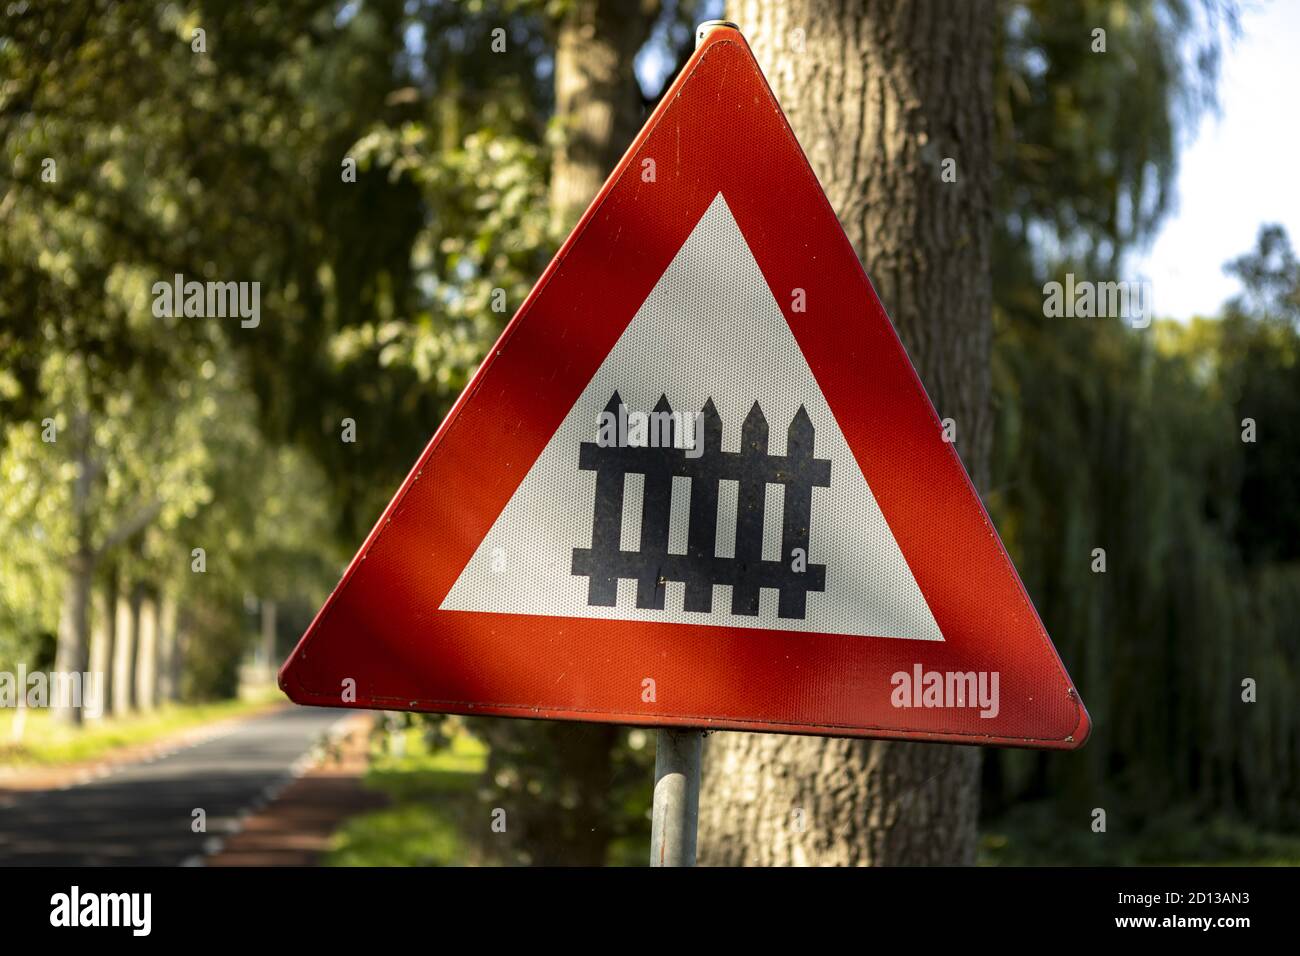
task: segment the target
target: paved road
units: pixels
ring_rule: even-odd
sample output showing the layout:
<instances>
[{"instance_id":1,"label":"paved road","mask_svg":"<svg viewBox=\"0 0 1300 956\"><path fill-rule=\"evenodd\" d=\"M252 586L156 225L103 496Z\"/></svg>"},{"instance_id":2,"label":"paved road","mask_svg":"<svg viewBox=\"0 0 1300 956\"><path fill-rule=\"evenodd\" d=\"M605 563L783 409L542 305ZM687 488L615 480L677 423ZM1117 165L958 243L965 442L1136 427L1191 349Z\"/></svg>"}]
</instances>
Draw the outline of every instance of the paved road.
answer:
<instances>
[{"instance_id":1,"label":"paved road","mask_svg":"<svg viewBox=\"0 0 1300 956\"><path fill-rule=\"evenodd\" d=\"M0 808L0 865L176 865L193 862L233 828L242 814L259 807L292 780L294 763L309 754L314 743L337 721L348 716L346 711L294 706L236 724L218 735L145 763L122 765L102 779L65 789L11 793ZM192 832L195 808L206 811L206 833Z\"/></svg>"}]
</instances>

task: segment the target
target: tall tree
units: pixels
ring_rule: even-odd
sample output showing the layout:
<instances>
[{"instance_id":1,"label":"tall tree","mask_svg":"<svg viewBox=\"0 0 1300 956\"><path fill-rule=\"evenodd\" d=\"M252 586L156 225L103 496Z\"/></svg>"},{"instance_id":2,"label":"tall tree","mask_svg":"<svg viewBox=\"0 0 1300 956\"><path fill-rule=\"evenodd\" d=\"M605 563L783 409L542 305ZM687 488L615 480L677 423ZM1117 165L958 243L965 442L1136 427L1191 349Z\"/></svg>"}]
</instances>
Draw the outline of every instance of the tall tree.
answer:
<instances>
[{"instance_id":1,"label":"tall tree","mask_svg":"<svg viewBox=\"0 0 1300 956\"><path fill-rule=\"evenodd\" d=\"M991 275L995 43L997 7L992 0L955 4L926 0L902 4L881 0L845 7L816 0L734 0L727 8L748 39L941 415L957 421L960 452L977 485L986 483L990 433ZM821 864L970 863L975 861L979 755L974 748L751 734L718 734L708 740L701 800L700 861L707 864Z\"/></svg>"},{"instance_id":2,"label":"tall tree","mask_svg":"<svg viewBox=\"0 0 1300 956\"><path fill-rule=\"evenodd\" d=\"M633 59L649 36L661 9L659 0L639 0L634 4L605 0L573 0L566 5L557 26L554 80L557 136L550 177L551 224L556 240L570 229L590 203L633 138L641 122L643 95L633 70ZM482 723L480 732L493 744L487 774L513 800L515 849L529 862L604 865L610 841L619 833L625 763L617 754L627 731L615 725L548 722L495 721Z\"/></svg>"},{"instance_id":3,"label":"tall tree","mask_svg":"<svg viewBox=\"0 0 1300 956\"><path fill-rule=\"evenodd\" d=\"M1094 319L1044 321L1042 285L1069 272L1103 280L1121 278L1127 252L1153 236L1172 205L1180 144L1187 142L1201 114L1215 103L1220 55L1238 27L1235 4L1208 0L1084 0L1067 6L1044 0L1002 2L999 28L996 224L994 255L996 428L989 508L1053 639L1087 698L1096 730L1086 749L1076 756L1000 749L986 752L982 804L991 816L1017 804L1050 799L1055 806L1035 816L1049 833L1109 799L1148 802L1166 821L1173 794L1165 787L1184 772L1169 773L1170 763L1187 761L1188 749L1167 742L1192 739L1169 712L1184 706L1134 689L1134 673L1163 673L1183 687L1191 670L1208 690L1230 660L1220 640L1239 616L1225 573L1226 475L1219 467L1225 412L1192 387L1197 363L1213 363L1214 345L1185 365L1159 360L1160 323L1141 331ZM1094 574L1084 557L1104 545L1111 563L1105 576ZM1228 713L1217 694L1196 712ZM1192 664L1194 648L1205 650L1204 664Z\"/></svg>"},{"instance_id":4,"label":"tall tree","mask_svg":"<svg viewBox=\"0 0 1300 956\"><path fill-rule=\"evenodd\" d=\"M558 134L550 184L551 212L561 231L571 227L593 198L642 123L643 97L633 71L633 59L648 37L659 12L660 0L636 0L632 3L607 0L570 0L558 25L555 56L555 93Z\"/></svg>"}]
</instances>

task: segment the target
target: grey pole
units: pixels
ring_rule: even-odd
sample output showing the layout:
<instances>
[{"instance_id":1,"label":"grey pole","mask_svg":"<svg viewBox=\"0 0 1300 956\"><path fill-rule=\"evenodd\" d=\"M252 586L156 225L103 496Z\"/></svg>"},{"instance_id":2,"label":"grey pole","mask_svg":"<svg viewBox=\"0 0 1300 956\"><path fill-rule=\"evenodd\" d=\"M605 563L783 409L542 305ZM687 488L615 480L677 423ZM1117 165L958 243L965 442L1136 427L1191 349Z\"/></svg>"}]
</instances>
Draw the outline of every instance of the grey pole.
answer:
<instances>
[{"instance_id":1,"label":"grey pole","mask_svg":"<svg viewBox=\"0 0 1300 956\"><path fill-rule=\"evenodd\" d=\"M651 867L695 866L696 858L699 796L703 731L661 729L656 732L655 782L652 808ZM710 20L700 24L696 31L696 48L700 45L711 30L720 27L736 28L736 24L723 20Z\"/></svg>"},{"instance_id":2,"label":"grey pole","mask_svg":"<svg viewBox=\"0 0 1300 956\"><path fill-rule=\"evenodd\" d=\"M655 781L652 810L651 866L695 866L696 852L701 760L703 732L694 730L661 730L656 735Z\"/></svg>"}]
</instances>

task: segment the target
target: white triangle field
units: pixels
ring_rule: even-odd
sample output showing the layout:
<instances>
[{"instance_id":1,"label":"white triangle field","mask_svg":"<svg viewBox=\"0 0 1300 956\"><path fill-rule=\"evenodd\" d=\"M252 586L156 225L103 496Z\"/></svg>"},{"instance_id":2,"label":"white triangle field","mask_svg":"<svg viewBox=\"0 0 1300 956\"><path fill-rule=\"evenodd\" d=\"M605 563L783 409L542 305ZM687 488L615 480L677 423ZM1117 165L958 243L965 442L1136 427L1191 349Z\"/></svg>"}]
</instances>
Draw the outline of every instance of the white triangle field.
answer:
<instances>
[{"instance_id":1,"label":"white triangle field","mask_svg":"<svg viewBox=\"0 0 1300 956\"><path fill-rule=\"evenodd\" d=\"M812 373L723 196L719 192L511 498L443 601L443 610L771 629L868 637L942 641L943 636ZM597 473L579 468L580 445L597 441L600 416L616 391L630 412L650 412L663 395L677 413L698 413L711 398L721 418L723 451L739 452L742 421L757 400L769 423L769 455L786 453L786 429L802 404L815 428L814 457L831 461L829 487L813 487L807 563L825 565L825 590L808 592L803 618L779 617L777 590L761 589L758 615L731 614L731 585L713 585L712 612L683 610L684 583L667 581L665 609L636 608L636 580L619 579L615 606L588 605L588 577L573 574L573 550L592 547ZM673 478L668 552L685 554L692 479ZM625 483L621 549L638 551L643 477L629 474ZM731 556L738 505L734 482L719 482L717 557ZM764 559L781 560L781 486L768 484L764 528Z\"/></svg>"}]
</instances>

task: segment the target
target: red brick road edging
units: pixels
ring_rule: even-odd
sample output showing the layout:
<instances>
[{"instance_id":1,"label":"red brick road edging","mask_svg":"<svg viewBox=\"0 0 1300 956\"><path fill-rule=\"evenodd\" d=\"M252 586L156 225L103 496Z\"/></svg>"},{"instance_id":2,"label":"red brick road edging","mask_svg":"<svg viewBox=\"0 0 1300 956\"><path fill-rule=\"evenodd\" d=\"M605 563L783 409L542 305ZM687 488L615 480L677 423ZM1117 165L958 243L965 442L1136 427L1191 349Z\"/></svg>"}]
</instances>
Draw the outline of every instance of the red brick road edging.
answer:
<instances>
[{"instance_id":1,"label":"red brick road edging","mask_svg":"<svg viewBox=\"0 0 1300 956\"><path fill-rule=\"evenodd\" d=\"M315 866L329 846L332 835L347 817L384 806L387 801L383 795L364 787L363 780L368 762L369 733L373 722L372 714L364 713L348 717L337 731L325 759L298 777L264 809L246 818L238 832L224 840L219 850L201 861L207 866Z\"/></svg>"}]
</instances>

